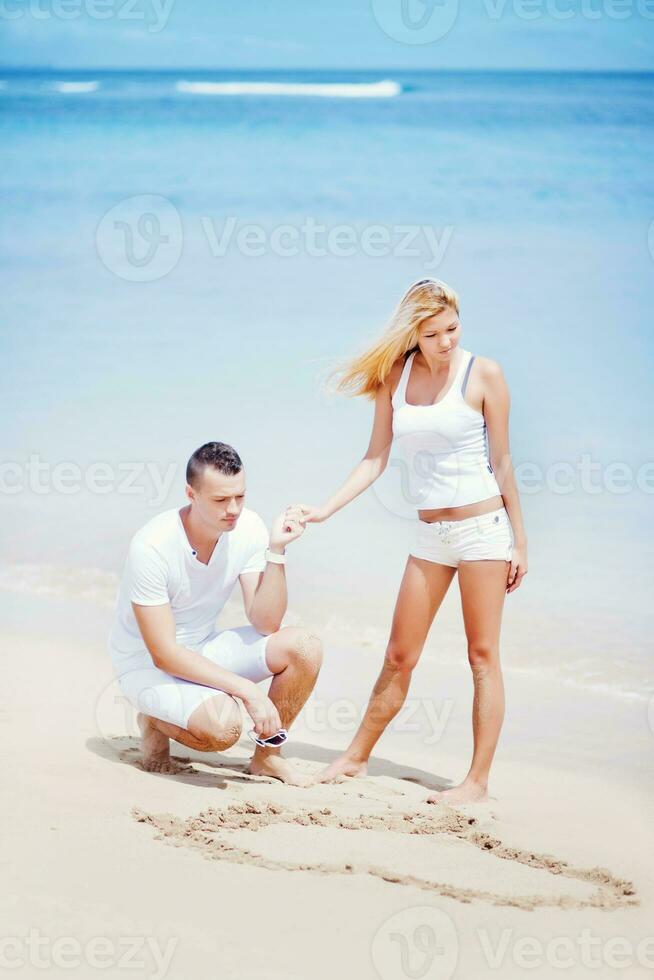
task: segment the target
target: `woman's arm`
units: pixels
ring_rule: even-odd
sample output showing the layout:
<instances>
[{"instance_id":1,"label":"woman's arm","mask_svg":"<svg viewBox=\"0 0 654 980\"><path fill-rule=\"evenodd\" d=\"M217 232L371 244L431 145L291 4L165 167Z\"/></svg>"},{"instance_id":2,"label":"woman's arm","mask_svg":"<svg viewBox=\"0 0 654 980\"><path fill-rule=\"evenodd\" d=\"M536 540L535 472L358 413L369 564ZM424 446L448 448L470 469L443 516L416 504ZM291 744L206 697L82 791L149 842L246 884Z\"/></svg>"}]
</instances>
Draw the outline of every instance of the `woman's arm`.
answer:
<instances>
[{"instance_id":1,"label":"woman's arm","mask_svg":"<svg viewBox=\"0 0 654 980\"><path fill-rule=\"evenodd\" d=\"M523 522L517 486L510 453L509 440L509 422L510 400L509 391L500 366L496 362L489 359L483 359L482 364L481 380L483 387L483 413L488 431L490 461L513 529L514 541L513 555L508 580L509 587L506 592L514 591L520 584L523 577L527 572L527 540Z\"/></svg>"},{"instance_id":2,"label":"woman's arm","mask_svg":"<svg viewBox=\"0 0 654 980\"><path fill-rule=\"evenodd\" d=\"M322 507L308 507L300 504L308 523L324 521L349 503L364 491L383 473L388 461L393 436L392 427L393 408L391 400L393 385L397 379L398 369L396 364L389 379L376 393L373 427L368 448L364 456L347 478L343 484Z\"/></svg>"}]
</instances>

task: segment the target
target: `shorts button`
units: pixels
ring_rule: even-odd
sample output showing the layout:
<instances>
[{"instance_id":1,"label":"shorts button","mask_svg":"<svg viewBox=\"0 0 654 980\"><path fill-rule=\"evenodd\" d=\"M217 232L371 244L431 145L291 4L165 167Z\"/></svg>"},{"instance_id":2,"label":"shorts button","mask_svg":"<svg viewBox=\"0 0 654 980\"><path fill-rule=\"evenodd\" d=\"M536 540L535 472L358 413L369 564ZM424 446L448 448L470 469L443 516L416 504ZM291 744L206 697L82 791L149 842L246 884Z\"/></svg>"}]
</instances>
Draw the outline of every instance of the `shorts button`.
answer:
<instances>
[{"instance_id":1,"label":"shorts button","mask_svg":"<svg viewBox=\"0 0 654 980\"><path fill-rule=\"evenodd\" d=\"M499 516L495 516L494 518L494 522L497 523L499 522Z\"/></svg>"}]
</instances>

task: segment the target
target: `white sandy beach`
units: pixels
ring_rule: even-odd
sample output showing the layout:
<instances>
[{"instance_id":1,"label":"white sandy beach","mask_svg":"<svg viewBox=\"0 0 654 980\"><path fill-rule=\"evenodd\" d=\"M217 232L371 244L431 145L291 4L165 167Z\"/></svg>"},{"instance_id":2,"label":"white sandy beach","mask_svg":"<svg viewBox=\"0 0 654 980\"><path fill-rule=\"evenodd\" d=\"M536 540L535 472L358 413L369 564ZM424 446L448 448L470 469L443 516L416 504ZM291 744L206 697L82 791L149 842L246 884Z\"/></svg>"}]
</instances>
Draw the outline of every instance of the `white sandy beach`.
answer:
<instances>
[{"instance_id":1,"label":"white sandy beach","mask_svg":"<svg viewBox=\"0 0 654 980\"><path fill-rule=\"evenodd\" d=\"M95 602L3 592L4 650L12 655L1 719L6 792L2 842L4 952L16 976L64 976L123 976L131 955L133 976L314 980L342 975L360 978L448 977L650 976L654 960L653 893L651 785L643 785L652 743L646 706L507 673L508 713L488 804L457 811L426 805L427 791L461 777L468 758L470 684L466 670L427 658L417 669L411 696L414 707L380 742L369 778L300 790L244 774L250 744L246 737L226 754L198 754L174 746L176 756L189 758L189 770L177 776L150 775L139 768L133 718L117 694L104 644L111 611ZM326 664L313 697L292 733L286 754L308 772L318 770L344 745L376 672L381 651L367 647L344 649L326 636Z\"/></svg>"}]
</instances>

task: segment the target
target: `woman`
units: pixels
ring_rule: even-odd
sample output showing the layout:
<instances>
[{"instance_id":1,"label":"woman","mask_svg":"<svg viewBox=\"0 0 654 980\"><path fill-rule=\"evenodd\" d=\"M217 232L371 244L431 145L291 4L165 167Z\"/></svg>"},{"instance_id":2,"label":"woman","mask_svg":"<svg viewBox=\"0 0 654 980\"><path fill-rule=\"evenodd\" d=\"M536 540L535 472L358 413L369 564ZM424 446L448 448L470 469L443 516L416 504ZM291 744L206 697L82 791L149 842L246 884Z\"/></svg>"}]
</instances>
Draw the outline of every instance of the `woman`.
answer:
<instances>
[{"instance_id":1,"label":"woman","mask_svg":"<svg viewBox=\"0 0 654 980\"><path fill-rule=\"evenodd\" d=\"M337 389L375 399L374 423L368 451L339 490L321 507L301 505L304 523L323 522L369 487L385 470L393 443L402 455L403 489L419 517L395 608L385 659L362 722L348 749L321 774L319 780L365 775L372 748L405 701L413 670L421 654L430 627L457 570L469 658L474 681L473 722L474 750L469 772L461 784L428 797L428 802L466 803L487 800L489 773L504 717L504 694L499 655L500 624L505 594L517 589L527 571L527 545L509 449L509 394L500 366L490 358L476 357L462 347L458 297L454 291L439 280L427 279L415 283L403 297L380 341L344 368Z\"/></svg>"}]
</instances>

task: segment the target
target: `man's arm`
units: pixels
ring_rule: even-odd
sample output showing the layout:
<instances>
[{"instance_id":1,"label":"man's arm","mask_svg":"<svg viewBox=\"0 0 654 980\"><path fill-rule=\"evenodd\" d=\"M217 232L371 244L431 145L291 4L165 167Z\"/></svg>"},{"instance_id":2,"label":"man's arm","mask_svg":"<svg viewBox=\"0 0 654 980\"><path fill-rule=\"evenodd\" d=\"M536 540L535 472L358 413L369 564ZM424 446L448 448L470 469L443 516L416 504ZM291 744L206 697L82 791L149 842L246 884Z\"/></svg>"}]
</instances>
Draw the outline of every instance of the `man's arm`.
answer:
<instances>
[{"instance_id":1,"label":"man's arm","mask_svg":"<svg viewBox=\"0 0 654 980\"><path fill-rule=\"evenodd\" d=\"M268 562L263 573L251 572L239 576L246 615L252 626L260 633L268 635L278 631L287 609L287 589L284 565Z\"/></svg>"},{"instance_id":2,"label":"man's arm","mask_svg":"<svg viewBox=\"0 0 654 980\"><path fill-rule=\"evenodd\" d=\"M177 643L174 619L170 604L147 606L132 603L134 614L145 644L156 666L167 673L188 681L222 691L242 700L248 713L255 723L255 732L264 737L274 734L282 727L277 711L272 703L256 684L216 665L206 657Z\"/></svg>"},{"instance_id":3,"label":"man's arm","mask_svg":"<svg viewBox=\"0 0 654 980\"><path fill-rule=\"evenodd\" d=\"M268 561L263 572L249 572L239 575L246 615L253 627L263 634L268 635L279 630L287 608L288 597L285 570L285 565ZM283 555L287 545L301 535L305 529L299 521L300 512L298 508L290 508L274 521L270 536L269 550L275 554Z\"/></svg>"}]
</instances>

